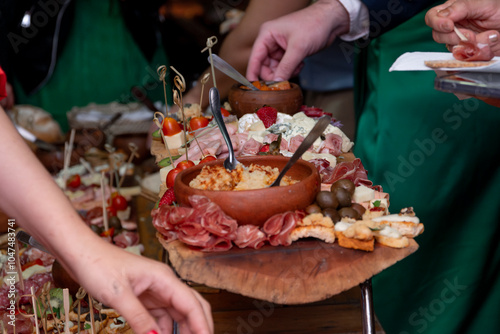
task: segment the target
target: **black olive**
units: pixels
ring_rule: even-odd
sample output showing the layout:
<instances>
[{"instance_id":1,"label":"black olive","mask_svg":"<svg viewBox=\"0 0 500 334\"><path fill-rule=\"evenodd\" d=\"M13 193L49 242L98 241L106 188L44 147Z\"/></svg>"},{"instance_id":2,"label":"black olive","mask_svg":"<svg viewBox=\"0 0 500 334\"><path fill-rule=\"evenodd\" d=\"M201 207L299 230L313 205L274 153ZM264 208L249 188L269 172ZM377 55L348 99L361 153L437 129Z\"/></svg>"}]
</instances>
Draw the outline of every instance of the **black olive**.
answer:
<instances>
[{"instance_id":1,"label":"black olive","mask_svg":"<svg viewBox=\"0 0 500 334\"><path fill-rule=\"evenodd\" d=\"M341 179L332 184L331 189L332 193L336 188L342 188L348 191L351 196L354 194L355 189L355 185L351 180L345 179Z\"/></svg>"},{"instance_id":2,"label":"black olive","mask_svg":"<svg viewBox=\"0 0 500 334\"><path fill-rule=\"evenodd\" d=\"M305 210L307 214L320 213L321 211L321 209L318 204L314 203L310 205L305 209Z\"/></svg>"},{"instance_id":3,"label":"black olive","mask_svg":"<svg viewBox=\"0 0 500 334\"><path fill-rule=\"evenodd\" d=\"M103 228L97 225L93 224L91 224L90 227L92 230L93 231L97 234L101 234L103 232Z\"/></svg>"},{"instance_id":4,"label":"black olive","mask_svg":"<svg viewBox=\"0 0 500 334\"><path fill-rule=\"evenodd\" d=\"M331 208L327 208L323 210L323 215L326 217L330 217L333 222L334 223L335 223L341 220L341 217L339 213L336 209Z\"/></svg>"},{"instance_id":5,"label":"black olive","mask_svg":"<svg viewBox=\"0 0 500 334\"><path fill-rule=\"evenodd\" d=\"M110 228L113 227L116 229L120 229L122 228L120 219L119 218L115 216L111 216L108 221L108 224Z\"/></svg>"},{"instance_id":6,"label":"black olive","mask_svg":"<svg viewBox=\"0 0 500 334\"><path fill-rule=\"evenodd\" d=\"M366 209L363 205L356 203L352 203L351 205L351 209L352 208L358 212L360 218L361 217L362 217L366 210Z\"/></svg>"},{"instance_id":7,"label":"black olive","mask_svg":"<svg viewBox=\"0 0 500 334\"><path fill-rule=\"evenodd\" d=\"M348 207L350 206L352 201L350 200L352 199L351 195L347 190L343 188L337 187L332 192L335 196L336 197L339 204L339 207Z\"/></svg>"},{"instance_id":8,"label":"black olive","mask_svg":"<svg viewBox=\"0 0 500 334\"><path fill-rule=\"evenodd\" d=\"M359 217L359 213L354 209L350 207L345 207L341 209L338 212L341 217L346 217L356 219L360 218Z\"/></svg>"},{"instance_id":9,"label":"black olive","mask_svg":"<svg viewBox=\"0 0 500 334\"><path fill-rule=\"evenodd\" d=\"M319 191L316 197L316 203L323 209L327 208L331 208L335 209L338 207L339 203L335 195L332 193L328 191Z\"/></svg>"}]
</instances>

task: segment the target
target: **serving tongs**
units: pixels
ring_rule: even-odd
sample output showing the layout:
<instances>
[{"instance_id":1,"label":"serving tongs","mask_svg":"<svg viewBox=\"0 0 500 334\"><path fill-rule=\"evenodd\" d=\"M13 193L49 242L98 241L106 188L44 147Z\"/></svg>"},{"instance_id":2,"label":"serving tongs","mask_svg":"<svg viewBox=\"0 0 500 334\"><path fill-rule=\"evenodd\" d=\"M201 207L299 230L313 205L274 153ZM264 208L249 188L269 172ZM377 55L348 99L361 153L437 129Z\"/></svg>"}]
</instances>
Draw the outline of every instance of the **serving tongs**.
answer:
<instances>
[{"instance_id":1,"label":"serving tongs","mask_svg":"<svg viewBox=\"0 0 500 334\"><path fill-rule=\"evenodd\" d=\"M236 159L232 143L229 134L225 125L221 110L219 90L214 87L209 90L209 102L212 112L214 118L222 134L228 148L229 154L228 158L226 158L223 164L226 169L230 170L234 170L239 162Z\"/></svg>"},{"instance_id":2,"label":"serving tongs","mask_svg":"<svg viewBox=\"0 0 500 334\"><path fill-rule=\"evenodd\" d=\"M241 84L248 87L252 90L260 90L255 86L246 78L228 63L221 58L215 54L212 54L211 57L208 57L208 62L211 63L211 59L213 59L213 65L222 72L224 73Z\"/></svg>"}]
</instances>

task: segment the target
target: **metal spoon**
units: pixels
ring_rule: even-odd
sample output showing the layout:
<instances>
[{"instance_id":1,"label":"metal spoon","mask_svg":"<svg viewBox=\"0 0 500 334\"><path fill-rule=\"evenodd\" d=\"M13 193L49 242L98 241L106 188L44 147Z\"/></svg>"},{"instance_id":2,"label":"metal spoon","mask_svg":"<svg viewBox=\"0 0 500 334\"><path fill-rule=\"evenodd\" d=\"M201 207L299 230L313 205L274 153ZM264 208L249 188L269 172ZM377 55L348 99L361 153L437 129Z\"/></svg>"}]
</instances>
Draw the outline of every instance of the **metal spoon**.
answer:
<instances>
[{"instance_id":1,"label":"metal spoon","mask_svg":"<svg viewBox=\"0 0 500 334\"><path fill-rule=\"evenodd\" d=\"M223 162L225 168L229 170L234 170L239 162L236 160L233 147L226 127L224 121L221 111L219 91L214 87L209 90L209 102L214 118L216 121L222 134L228 148L229 154L228 158Z\"/></svg>"},{"instance_id":2,"label":"metal spoon","mask_svg":"<svg viewBox=\"0 0 500 334\"><path fill-rule=\"evenodd\" d=\"M222 72L224 73L241 84L246 86L253 90L258 90L256 91L260 90L256 87L247 79L235 69L228 63L221 58L215 54L212 54L213 61L213 65ZM212 58L208 57L208 62L211 63L211 59Z\"/></svg>"},{"instance_id":3,"label":"metal spoon","mask_svg":"<svg viewBox=\"0 0 500 334\"><path fill-rule=\"evenodd\" d=\"M331 122L331 118L325 115L320 118L316 123L304 140L292 156L285 166L280 172L277 178L269 187L279 186L282 178L286 173L292 166L315 141L323 132Z\"/></svg>"}]
</instances>

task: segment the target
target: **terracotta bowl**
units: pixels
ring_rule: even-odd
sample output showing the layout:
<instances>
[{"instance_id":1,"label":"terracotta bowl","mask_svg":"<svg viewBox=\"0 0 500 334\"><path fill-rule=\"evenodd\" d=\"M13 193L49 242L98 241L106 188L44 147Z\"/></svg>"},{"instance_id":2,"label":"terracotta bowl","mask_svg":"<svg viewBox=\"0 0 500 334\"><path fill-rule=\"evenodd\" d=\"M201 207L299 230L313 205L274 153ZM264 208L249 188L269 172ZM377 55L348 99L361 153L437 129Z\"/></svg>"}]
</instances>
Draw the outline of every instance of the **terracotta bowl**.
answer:
<instances>
[{"instance_id":1,"label":"terracotta bowl","mask_svg":"<svg viewBox=\"0 0 500 334\"><path fill-rule=\"evenodd\" d=\"M292 88L288 90L266 91L254 91L240 88L240 84L236 84L232 86L228 94L228 101L232 109L232 113L236 115L238 118L247 113L254 113L261 107L265 105L271 106L277 109L279 112L292 115L298 112L303 103L303 95L299 86L295 83L291 83Z\"/></svg>"},{"instance_id":2,"label":"terracotta bowl","mask_svg":"<svg viewBox=\"0 0 500 334\"><path fill-rule=\"evenodd\" d=\"M293 185L252 190L234 191L216 191L195 189L189 186L189 182L199 174L204 165L222 165L224 160L216 160L203 165L198 165L185 170L178 174L175 180L174 189L177 202L184 205L189 205L188 197L192 195L203 195L220 206L226 214L238 221L239 225L244 225L248 224L260 226L270 217L278 213L303 209L313 202L321 184L319 173L314 165L301 159L290 168L286 175L301 181ZM279 156L254 156L237 158L245 166L252 164L266 165L279 168L281 170L290 158Z\"/></svg>"}]
</instances>

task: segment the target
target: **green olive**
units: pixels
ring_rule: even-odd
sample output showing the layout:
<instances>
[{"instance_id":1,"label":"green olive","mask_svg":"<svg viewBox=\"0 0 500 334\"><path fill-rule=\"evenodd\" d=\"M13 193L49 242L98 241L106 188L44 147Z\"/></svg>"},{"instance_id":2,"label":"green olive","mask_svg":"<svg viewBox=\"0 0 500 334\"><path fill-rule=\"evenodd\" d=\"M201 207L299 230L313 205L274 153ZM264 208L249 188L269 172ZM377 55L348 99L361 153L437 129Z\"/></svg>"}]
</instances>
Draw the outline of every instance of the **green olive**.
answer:
<instances>
[{"instance_id":1,"label":"green olive","mask_svg":"<svg viewBox=\"0 0 500 334\"><path fill-rule=\"evenodd\" d=\"M331 193L334 194L338 202L340 208L341 207L348 207L351 205L352 199L351 195L346 189L340 187L334 188Z\"/></svg>"},{"instance_id":2,"label":"green olive","mask_svg":"<svg viewBox=\"0 0 500 334\"><path fill-rule=\"evenodd\" d=\"M305 210L307 214L320 213L321 213L321 209L319 205L315 203L312 204L305 208Z\"/></svg>"},{"instance_id":3,"label":"green olive","mask_svg":"<svg viewBox=\"0 0 500 334\"><path fill-rule=\"evenodd\" d=\"M331 189L332 193L336 188L342 188L346 190L350 193L351 197L354 193L355 189L356 188L354 183L351 180L347 179L341 179L332 184Z\"/></svg>"},{"instance_id":4,"label":"green olive","mask_svg":"<svg viewBox=\"0 0 500 334\"><path fill-rule=\"evenodd\" d=\"M360 218L361 217L362 217L366 210L366 208L362 205L358 203L352 203L351 205L351 209L352 208L358 212Z\"/></svg>"},{"instance_id":5,"label":"green olive","mask_svg":"<svg viewBox=\"0 0 500 334\"><path fill-rule=\"evenodd\" d=\"M354 209L350 207L343 207L345 208L341 208L338 212L341 217L346 217L356 219L360 218L359 217L359 213Z\"/></svg>"},{"instance_id":6,"label":"green olive","mask_svg":"<svg viewBox=\"0 0 500 334\"><path fill-rule=\"evenodd\" d=\"M339 213L336 209L331 208L327 208L323 210L323 215L326 217L330 217L333 222L334 223L335 223L341 220L341 217Z\"/></svg>"},{"instance_id":7,"label":"green olive","mask_svg":"<svg viewBox=\"0 0 500 334\"><path fill-rule=\"evenodd\" d=\"M316 203L323 209L327 208L331 208L335 209L338 207L339 203L336 196L332 192L328 191L319 191L316 197Z\"/></svg>"}]
</instances>

